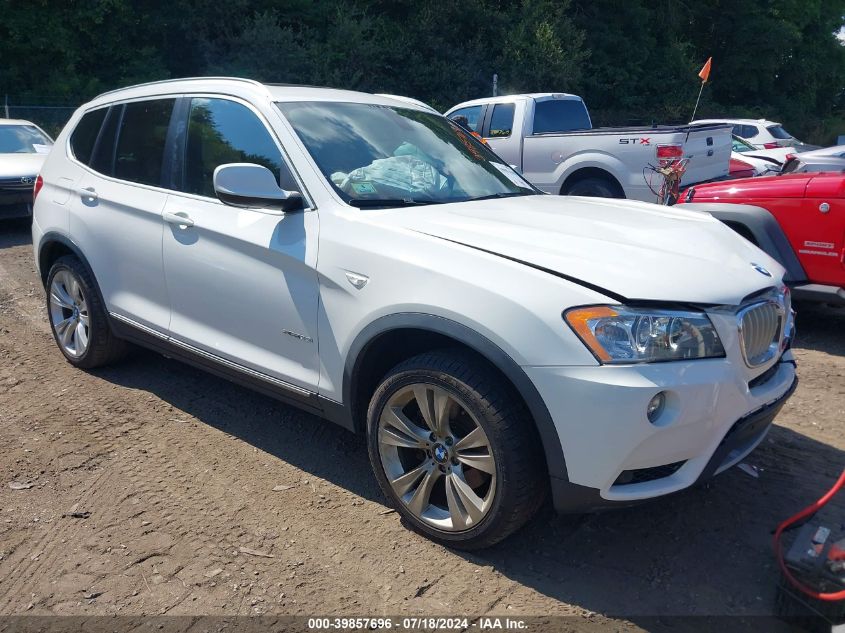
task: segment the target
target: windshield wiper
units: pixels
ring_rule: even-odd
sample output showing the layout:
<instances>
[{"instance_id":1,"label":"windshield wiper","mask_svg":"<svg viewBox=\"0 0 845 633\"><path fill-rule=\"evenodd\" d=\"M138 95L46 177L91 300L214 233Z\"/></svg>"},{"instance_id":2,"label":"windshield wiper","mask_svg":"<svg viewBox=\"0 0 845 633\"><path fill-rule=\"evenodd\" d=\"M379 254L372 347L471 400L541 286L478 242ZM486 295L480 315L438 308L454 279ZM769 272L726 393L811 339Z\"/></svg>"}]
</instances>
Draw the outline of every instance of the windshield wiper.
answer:
<instances>
[{"instance_id":1,"label":"windshield wiper","mask_svg":"<svg viewBox=\"0 0 845 633\"><path fill-rule=\"evenodd\" d=\"M518 197L532 195L537 195L537 192L529 191L522 191L520 192L503 192L487 195L476 197L468 198L462 201L477 201L502 198Z\"/></svg>"},{"instance_id":2,"label":"windshield wiper","mask_svg":"<svg viewBox=\"0 0 845 633\"><path fill-rule=\"evenodd\" d=\"M426 200L404 199L399 198L393 199L384 198L386 199L352 199L347 203L358 208L381 207L391 207L414 206L436 204L441 204L441 201L433 200Z\"/></svg>"}]
</instances>

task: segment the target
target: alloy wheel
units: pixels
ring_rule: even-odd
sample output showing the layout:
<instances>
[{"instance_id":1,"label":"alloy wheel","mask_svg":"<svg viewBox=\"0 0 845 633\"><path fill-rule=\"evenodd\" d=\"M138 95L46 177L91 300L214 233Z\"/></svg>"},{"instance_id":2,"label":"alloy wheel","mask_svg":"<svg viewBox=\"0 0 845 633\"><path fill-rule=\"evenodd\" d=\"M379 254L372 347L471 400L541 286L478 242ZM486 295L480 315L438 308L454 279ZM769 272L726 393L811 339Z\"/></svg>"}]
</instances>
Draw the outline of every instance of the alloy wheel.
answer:
<instances>
[{"instance_id":1,"label":"alloy wheel","mask_svg":"<svg viewBox=\"0 0 845 633\"><path fill-rule=\"evenodd\" d=\"M382 466L394 494L416 518L437 529L452 532L465 531L478 525L490 511L496 491L496 465L490 441L478 421L459 397L434 384L416 383L401 388L391 396L380 415L378 427L378 445Z\"/></svg>"},{"instance_id":2,"label":"alloy wheel","mask_svg":"<svg viewBox=\"0 0 845 633\"><path fill-rule=\"evenodd\" d=\"M69 270L59 270L53 277L49 291L49 308L51 323L58 341L65 353L74 358L80 358L88 348L90 340L90 315L87 302L80 282Z\"/></svg>"}]
</instances>

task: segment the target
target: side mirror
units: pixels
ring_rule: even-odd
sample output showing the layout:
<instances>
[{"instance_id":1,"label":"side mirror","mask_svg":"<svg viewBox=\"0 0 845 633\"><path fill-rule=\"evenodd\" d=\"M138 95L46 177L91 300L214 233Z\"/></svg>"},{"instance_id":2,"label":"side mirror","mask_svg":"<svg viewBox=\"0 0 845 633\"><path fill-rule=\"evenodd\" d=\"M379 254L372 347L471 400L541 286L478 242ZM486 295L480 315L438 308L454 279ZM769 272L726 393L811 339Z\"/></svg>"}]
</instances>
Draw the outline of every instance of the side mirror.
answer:
<instances>
[{"instance_id":1,"label":"side mirror","mask_svg":"<svg viewBox=\"0 0 845 633\"><path fill-rule=\"evenodd\" d=\"M304 200L300 192L286 191L279 187L272 172L264 166L248 163L232 163L218 166L213 173L213 184L216 195L226 205L241 208L257 208L269 213L279 215L287 211L303 210Z\"/></svg>"}]
</instances>

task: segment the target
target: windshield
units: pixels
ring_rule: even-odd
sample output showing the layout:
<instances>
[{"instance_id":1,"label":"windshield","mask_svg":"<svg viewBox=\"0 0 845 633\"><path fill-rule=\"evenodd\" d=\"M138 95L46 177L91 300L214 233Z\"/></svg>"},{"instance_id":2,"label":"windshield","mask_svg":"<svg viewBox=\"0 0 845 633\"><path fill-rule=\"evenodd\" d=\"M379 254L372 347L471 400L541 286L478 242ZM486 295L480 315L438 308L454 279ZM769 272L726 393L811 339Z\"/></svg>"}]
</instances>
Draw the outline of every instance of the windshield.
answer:
<instances>
[{"instance_id":1,"label":"windshield","mask_svg":"<svg viewBox=\"0 0 845 633\"><path fill-rule=\"evenodd\" d=\"M52 145L52 141L39 130L35 127L30 125L0 125L0 153L47 153Z\"/></svg>"},{"instance_id":2,"label":"windshield","mask_svg":"<svg viewBox=\"0 0 845 633\"><path fill-rule=\"evenodd\" d=\"M773 125L767 127L768 132L775 138L780 140L793 139L792 135L787 132L782 126L778 125Z\"/></svg>"},{"instance_id":3,"label":"windshield","mask_svg":"<svg viewBox=\"0 0 845 633\"><path fill-rule=\"evenodd\" d=\"M395 206L465 201L471 199L537 194L536 190L516 172L465 130L441 115L408 108L370 104L331 102L287 102L276 104L287 118L326 178L349 204L356 206Z\"/></svg>"},{"instance_id":4,"label":"windshield","mask_svg":"<svg viewBox=\"0 0 845 633\"><path fill-rule=\"evenodd\" d=\"M732 151L740 153L743 153L757 149L753 145L734 135L732 137Z\"/></svg>"}]
</instances>

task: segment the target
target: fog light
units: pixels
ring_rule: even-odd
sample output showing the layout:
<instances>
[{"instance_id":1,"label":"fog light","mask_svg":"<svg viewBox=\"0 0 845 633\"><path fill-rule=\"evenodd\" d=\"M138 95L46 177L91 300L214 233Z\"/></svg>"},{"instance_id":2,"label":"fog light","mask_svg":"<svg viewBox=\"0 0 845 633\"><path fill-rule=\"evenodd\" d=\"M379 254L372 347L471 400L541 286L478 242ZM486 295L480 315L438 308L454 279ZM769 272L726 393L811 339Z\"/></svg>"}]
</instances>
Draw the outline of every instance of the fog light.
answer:
<instances>
[{"instance_id":1,"label":"fog light","mask_svg":"<svg viewBox=\"0 0 845 633\"><path fill-rule=\"evenodd\" d=\"M665 396L664 392L660 392L653 397L648 404L647 409L647 417L649 421L653 423L659 417L663 410L665 405Z\"/></svg>"}]
</instances>

